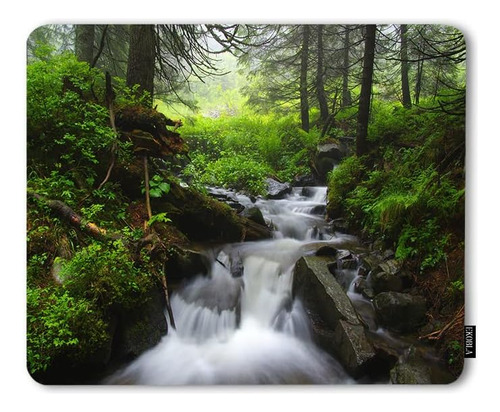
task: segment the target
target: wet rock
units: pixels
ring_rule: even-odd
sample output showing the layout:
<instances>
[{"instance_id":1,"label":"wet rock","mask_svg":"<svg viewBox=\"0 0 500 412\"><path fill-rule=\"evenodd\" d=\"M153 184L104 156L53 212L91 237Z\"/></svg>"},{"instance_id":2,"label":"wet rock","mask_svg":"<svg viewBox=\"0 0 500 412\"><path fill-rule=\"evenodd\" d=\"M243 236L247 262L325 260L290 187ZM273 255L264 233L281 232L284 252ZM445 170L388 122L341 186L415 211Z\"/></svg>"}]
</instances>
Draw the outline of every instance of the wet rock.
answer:
<instances>
[{"instance_id":1,"label":"wet rock","mask_svg":"<svg viewBox=\"0 0 500 412\"><path fill-rule=\"evenodd\" d=\"M276 180L271 178L266 178L267 188L267 193L266 197L269 199L281 199L283 198L292 191L292 186L288 183L281 183Z\"/></svg>"},{"instance_id":2,"label":"wet rock","mask_svg":"<svg viewBox=\"0 0 500 412\"><path fill-rule=\"evenodd\" d=\"M356 259L346 259L341 261L341 265L342 269L348 269L352 270L357 268L358 264L358 263Z\"/></svg>"},{"instance_id":3,"label":"wet rock","mask_svg":"<svg viewBox=\"0 0 500 412\"><path fill-rule=\"evenodd\" d=\"M378 264L380 265L378 266L382 271L391 275L395 275L399 273L402 265L401 262L393 259L382 262L382 263Z\"/></svg>"},{"instance_id":4,"label":"wet rock","mask_svg":"<svg viewBox=\"0 0 500 412\"><path fill-rule=\"evenodd\" d=\"M392 292L383 292L378 294L374 297L373 302L377 318L380 324L394 331L402 333L410 333L415 331L425 322L427 306L425 298L421 296L414 296L406 293Z\"/></svg>"},{"instance_id":5,"label":"wet rock","mask_svg":"<svg viewBox=\"0 0 500 412\"><path fill-rule=\"evenodd\" d=\"M385 260L392 259L395 257L395 252L393 250L389 249L388 249L384 251L382 255Z\"/></svg>"},{"instance_id":6,"label":"wet rock","mask_svg":"<svg viewBox=\"0 0 500 412\"><path fill-rule=\"evenodd\" d=\"M331 228L332 231L342 233L348 233L349 231L349 226L345 219L341 218L336 218L338 219L335 219L330 222Z\"/></svg>"},{"instance_id":7,"label":"wet rock","mask_svg":"<svg viewBox=\"0 0 500 412\"><path fill-rule=\"evenodd\" d=\"M241 216L245 217L250 220L256 223L261 225L266 226L266 224L265 220L261 211L258 207L249 207L251 208L246 208L241 212Z\"/></svg>"},{"instance_id":8,"label":"wet rock","mask_svg":"<svg viewBox=\"0 0 500 412\"><path fill-rule=\"evenodd\" d=\"M313 190L309 187L303 187L301 191L301 196L308 198L313 196Z\"/></svg>"},{"instance_id":9,"label":"wet rock","mask_svg":"<svg viewBox=\"0 0 500 412\"><path fill-rule=\"evenodd\" d=\"M338 355L342 360L343 365L344 365L349 373L354 376L360 376L361 373L360 366L369 364L374 358L375 354L373 346L368 341L366 337L364 327L360 324L353 324L343 320L339 320L335 329L333 338L337 346L336 350Z\"/></svg>"},{"instance_id":10,"label":"wet rock","mask_svg":"<svg viewBox=\"0 0 500 412\"><path fill-rule=\"evenodd\" d=\"M393 384L431 384L430 368L420 365L415 365L403 363L398 363L390 372L390 379Z\"/></svg>"},{"instance_id":11,"label":"wet rock","mask_svg":"<svg viewBox=\"0 0 500 412\"><path fill-rule=\"evenodd\" d=\"M190 279L198 275L206 275L208 272L206 258L199 252L178 246L173 245L167 250L167 260L165 264L165 270L169 280L177 281L179 280Z\"/></svg>"},{"instance_id":12,"label":"wet rock","mask_svg":"<svg viewBox=\"0 0 500 412\"><path fill-rule=\"evenodd\" d=\"M113 338L113 349L112 358L114 362L121 362L133 359L148 349L156 345L167 332L167 322L164 314L165 308L165 299L163 290L157 287L152 287L149 292L148 298L144 300L143 304L131 310L119 313L116 329Z\"/></svg>"},{"instance_id":13,"label":"wet rock","mask_svg":"<svg viewBox=\"0 0 500 412\"><path fill-rule=\"evenodd\" d=\"M373 299L375 296L375 292L370 288L365 288L363 289L362 289L361 293L365 298L369 299Z\"/></svg>"},{"instance_id":14,"label":"wet rock","mask_svg":"<svg viewBox=\"0 0 500 412\"><path fill-rule=\"evenodd\" d=\"M309 313L312 313L312 318L319 318L325 326L320 331L319 341L326 350L335 355L346 369L354 376L360 376L368 366L375 354L370 344L366 339L363 326L349 298L342 287L330 272L327 265L332 262L329 256L307 256L301 258L297 263L295 268L293 288L294 294L301 297Z\"/></svg>"},{"instance_id":15,"label":"wet rock","mask_svg":"<svg viewBox=\"0 0 500 412\"><path fill-rule=\"evenodd\" d=\"M296 177L293 182L293 187L298 187L320 186L322 183L311 174L307 175L304 175Z\"/></svg>"},{"instance_id":16,"label":"wet rock","mask_svg":"<svg viewBox=\"0 0 500 412\"><path fill-rule=\"evenodd\" d=\"M370 275L370 285L376 294L383 292L390 292L388 291L401 292L403 289L402 280L397 276L383 271Z\"/></svg>"},{"instance_id":17,"label":"wet rock","mask_svg":"<svg viewBox=\"0 0 500 412\"><path fill-rule=\"evenodd\" d=\"M336 257L338 251L334 247L328 246L321 246L316 252L316 256L325 256Z\"/></svg>"},{"instance_id":18,"label":"wet rock","mask_svg":"<svg viewBox=\"0 0 500 412\"><path fill-rule=\"evenodd\" d=\"M354 286L354 291L357 293L362 293L362 291L368 287L367 282L365 278L359 278L355 281Z\"/></svg>"},{"instance_id":19,"label":"wet rock","mask_svg":"<svg viewBox=\"0 0 500 412\"><path fill-rule=\"evenodd\" d=\"M368 254L363 256L360 259L360 266L362 267L368 272L372 271L378 268L378 267L382 261L383 260L374 254Z\"/></svg>"},{"instance_id":20,"label":"wet rock","mask_svg":"<svg viewBox=\"0 0 500 412\"><path fill-rule=\"evenodd\" d=\"M316 205L318 206L314 206L309 212L310 214L319 215L324 215L326 211L326 206L324 205Z\"/></svg>"},{"instance_id":21,"label":"wet rock","mask_svg":"<svg viewBox=\"0 0 500 412\"><path fill-rule=\"evenodd\" d=\"M352 254L350 250L341 249L343 250L338 250L338 252L336 256L337 259L340 260L350 259L352 258Z\"/></svg>"},{"instance_id":22,"label":"wet rock","mask_svg":"<svg viewBox=\"0 0 500 412\"><path fill-rule=\"evenodd\" d=\"M202 241L233 242L257 240L269 238L272 236L270 229L237 214L226 204L188 188L183 188L173 180L169 180L171 188L168 196L164 199L152 200L152 206L154 210L160 210L167 213L173 224L186 236L193 242Z\"/></svg>"},{"instance_id":23,"label":"wet rock","mask_svg":"<svg viewBox=\"0 0 500 412\"><path fill-rule=\"evenodd\" d=\"M328 141L317 146L316 153L314 159L315 170L317 170L320 179L324 180L329 171L331 171L347 154L346 146L339 140L333 139L329 139Z\"/></svg>"},{"instance_id":24,"label":"wet rock","mask_svg":"<svg viewBox=\"0 0 500 412\"><path fill-rule=\"evenodd\" d=\"M369 273L369 272L365 266L359 266L358 269L358 275L364 277L366 277Z\"/></svg>"}]
</instances>

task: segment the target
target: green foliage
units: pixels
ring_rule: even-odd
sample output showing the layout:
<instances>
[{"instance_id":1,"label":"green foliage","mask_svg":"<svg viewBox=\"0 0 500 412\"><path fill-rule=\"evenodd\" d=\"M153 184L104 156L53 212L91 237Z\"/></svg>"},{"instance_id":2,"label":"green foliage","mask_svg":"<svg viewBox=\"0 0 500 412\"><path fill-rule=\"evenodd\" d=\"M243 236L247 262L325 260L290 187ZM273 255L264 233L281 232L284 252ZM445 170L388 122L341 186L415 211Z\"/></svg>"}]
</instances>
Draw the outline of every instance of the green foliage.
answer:
<instances>
[{"instance_id":1,"label":"green foliage","mask_svg":"<svg viewBox=\"0 0 500 412\"><path fill-rule=\"evenodd\" d=\"M244 155L234 154L235 155L222 157L214 162L207 164L201 180L208 185L216 185L243 191L247 191L251 194L264 194L266 188L265 179L272 171L268 166L248 158Z\"/></svg>"},{"instance_id":2,"label":"green foliage","mask_svg":"<svg viewBox=\"0 0 500 412\"><path fill-rule=\"evenodd\" d=\"M149 181L149 195L154 198L160 198L168 194L170 190L170 184L164 180L160 175L154 175ZM145 193L145 188L143 188L141 193Z\"/></svg>"},{"instance_id":3,"label":"green foliage","mask_svg":"<svg viewBox=\"0 0 500 412\"><path fill-rule=\"evenodd\" d=\"M428 112L420 113L416 109L408 110L379 102L374 109L375 118L371 126L372 140L380 144L380 148L369 156L360 159L353 157L346 159L330 173L327 210L330 217L345 217L353 228L359 230L373 238L377 237L385 241L388 247L395 247L397 259L415 259L423 271L434 267L445 259L450 242L451 230L461 230L455 226L464 218L464 190L460 172L463 160L459 157L447 162L448 170L442 172L443 159L451 159L447 153L452 153L463 144L463 125L457 120L450 121L447 117ZM401 142L414 148L400 148Z\"/></svg>"},{"instance_id":4,"label":"green foliage","mask_svg":"<svg viewBox=\"0 0 500 412\"><path fill-rule=\"evenodd\" d=\"M91 353L98 350L109 337L106 330L107 325L91 302L85 299L72 297L68 291L58 287L50 287L46 288L27 288L27 358L29 372L32 374L46 370L51 363L62 353L67 353L68 357L76 362L80 359L84 359Z\"/></svg>"},{"instance_id":5,"label":"green foliage","mask_svg":"<svg viewBox=\"0 0 500 412\"><path fill-rule=\"evenodd\" d=\"M396 251L396 258L400 259L417 258L421 259L420 269L422 272L427 269L433 267L447 257L445 251L449 241L449 234L442 235L441 228L436 219L433 218L428 220L424 220L418 227L409 224L405 225L399 234Z\"/></svg>"},{"instance_id":6,"label":"green foliage","mask_svg":"<svg viewBox=\"0 0 500 412\"><path fill-rule=\"evenodd\" d=\"M27 66L27 87L28 151L30 160L40 160L61 163L65 169L72 167L88 167L98 163L98 153L108 147L114 139L113 131L108 125L108 110L90 98L103 87L103 77L102 73L77 60L75 56L69 53L65 53L46 60L39 60Z\"/></svg>"},{"instance_id":7,"label":"green foliage","mask_svg":"<svg viewBox=\"0 0 500 412\"><path fill-rule=\"evenodd\" d=\"M463 362L463 355L464 351L463 346L459 341L454 340L450 342L449 342L447 350L448 356L448 363L450 366L455 364L458 363Z\"/></svg>"},{"instance_id":8,"label":"green foliage","mask_svg":"<svg viewBox=\"0 0 500 412\"><path fill-rule=\"evenodd\" d=\"M135 265L122 241L118 240L106 245L95 242L79 250L71 260L63 262L60 277L63 281L65 287L73 296L95 302L99 307L104 309L114 307L131 308L142 301L144 294L151 285L152 278Z\"/></svg>"},{"instance_id":9,"label":"green foliage","mask_svg":"<svg viewBox=\"0 0 500 412\"><path fill-rule=\"evenodd\" d=\"M148 221L147 224L149 227L153 226L156 222L160 222L165 223L171 222L171 219L167 217L167 213L163 212L163 213L156 214L151 217Z\"/></svg>"},{"instance_id":10,"label":"green foliage","mask_svg":"<svg viewBox=\"0 0 500 412\"><path fill-rule=\"evenodd\" d=\"M284 181L292 181L297 175L310 173L309 164L320 138L320 132L314 128L308 133L300 129L297 119L292 116L259 115L247 112L244 116L232 117L222 116L216 119L204 118L200 116L193 119L193 123L184 126L183 134L190 148L192 162L183 171L184 177L199 183L229 187L255 194L263 194L266 177L273 175Z\"/></svg>"},{"instance_id":11,"label":"green foliage","mask_svg":"<svg viewBox=\"0 0 500 412\"><path fill-rule=\"evenodd\" d=\"M343 160L339 165L328 174L328 201L327 210L330 217L336 217L346 211L344 203L344 200L351 191L355 190L358 184L361 180L364 174L366 169L363 163L363 159L353 156Z\"/></svg>"}]
</instances>

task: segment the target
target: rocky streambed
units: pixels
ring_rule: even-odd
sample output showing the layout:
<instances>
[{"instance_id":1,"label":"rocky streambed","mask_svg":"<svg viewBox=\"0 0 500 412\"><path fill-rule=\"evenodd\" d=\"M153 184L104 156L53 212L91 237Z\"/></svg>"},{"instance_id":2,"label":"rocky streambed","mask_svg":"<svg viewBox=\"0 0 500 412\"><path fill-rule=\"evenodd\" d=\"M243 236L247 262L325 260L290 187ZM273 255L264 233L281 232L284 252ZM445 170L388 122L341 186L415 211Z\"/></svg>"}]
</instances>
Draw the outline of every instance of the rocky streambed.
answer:
<instances>
[{"instance_id":1,"label":"rocky streambed","mask_svg":"<svg viewBox=\"0 0 500 412\"><path fill-rule=\"evenodd\" d=\"M351 375L362 382L413 383L425 384L434 383L448 383L454 380L445 370L433 349L418 340L418 331L426 324L427 301L413 289L412 275L403 269L401 263L394 259L391 251L373 251L357 247L350 249L337 249L331 246L320 246L316 252L300 258L295 266L293 288L294 294L302 299L310 319L315 339L324 350L336 357Z\"/></svg>"},{"instance_id":2,"label":"rocky streambed","mask_svg":"<svg viewBox=\"0 0 500 412\"><path fill-rule=\"evenodd\" d=\"M281 187L271 181L272 196L255 198L222 189L209 189L211 196L229 205L234 215L243 218L247 228L230 243L201 242L196 245L180 245L170 249L166 268L169 274L172 307L176 328L169 324L168 331L156 345L104 380L109 384L123 383L160 385L183 384L262 384L395 383L410 384L447 383L453 380L432 350L418 339L419 331L427 322L427 302L414 288L412 275L395 259L392 251L361 245L357 238L344 233L341 222L325 222L326 187ZM219 233L223 227L212 218L193 215L190 219L179 220L179 227L188 231L195 231L194 222L210 222L211 233ZM259 240L249 233L266 233Z\"/></svg>"}]
</instances>

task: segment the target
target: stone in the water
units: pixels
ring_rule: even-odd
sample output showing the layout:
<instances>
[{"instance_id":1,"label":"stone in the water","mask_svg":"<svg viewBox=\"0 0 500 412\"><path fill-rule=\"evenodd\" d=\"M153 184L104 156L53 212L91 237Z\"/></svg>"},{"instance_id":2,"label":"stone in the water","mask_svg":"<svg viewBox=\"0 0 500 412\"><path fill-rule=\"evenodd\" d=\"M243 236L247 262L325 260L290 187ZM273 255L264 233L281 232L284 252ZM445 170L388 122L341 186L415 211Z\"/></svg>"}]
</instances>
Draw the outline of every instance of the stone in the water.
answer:
<instances>
[{"instance_id":1,"label":"stone in the water","mask_svg":"<svg viewBox=\"0 0 500 412\"><path fill-rule=\"evenodd\" d=\"M345 368L354 376L358 376L366 371L375 356L375 352L366 338L364 328L352 303L344 290L331 273L327 265L332 262L330 256L307 256L300 258L295 267L293 288L294 294L299 296L303 300L307 310L313 319L320 319L314 323L325 326L314 328L313 329L318 340L324 349L336 356Z\"/></svg>"},{"instance_id":2,"label":"stone in the water","mask_svg":"<svg viewBox=\"0 0 500 412\"><path fill-rule=\"evenodd\" d=\"M369 299L373 299L375 296L375 292L370 288L365 288L361 290L361 294L366 298Z\"/></svg>"},{"instance_id":3,"label":"stone in the water","mask_svg":"<svg viewBox=\"0 0 500 412\"><path fill-rule=\"evenodd\" d=\"M321 246L316 252L316 256L329 256L334 257L336 256L338 251L334 248L330 246Z\"/></svg>"},{"instance_id":4,"label":"stone in the water","mask_svg":"<svg viewBox=\"0 0 500 412\"><path fill-rule=\"evenodd\" d=\"M261 211L258 207L248 207L250 208L245 208L241 213L241 215L254 222L261 225L266 226L266 222Z\"/></svg>"},{"instance_id":5,"label":"stone in the water","mask_svg":"<svg viewBox=\"0 0 500 412\"><path fill-rule=\"evenodd\" d=\"M283 198L292 191L292 186L288 183L282 183L275 180L271 178L266 178L267 188L267 198L272 199L281 199Z\"/></svg>"}]
</instances>

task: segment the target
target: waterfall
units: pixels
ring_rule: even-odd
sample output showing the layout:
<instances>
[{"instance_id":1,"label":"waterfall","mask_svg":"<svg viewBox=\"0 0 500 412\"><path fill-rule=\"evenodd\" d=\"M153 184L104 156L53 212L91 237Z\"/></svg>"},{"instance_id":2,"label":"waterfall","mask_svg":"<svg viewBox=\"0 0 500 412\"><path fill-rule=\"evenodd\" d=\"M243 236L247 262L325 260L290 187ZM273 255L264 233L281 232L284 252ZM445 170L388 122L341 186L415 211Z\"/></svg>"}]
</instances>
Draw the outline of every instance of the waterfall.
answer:
<instances>
[{"instance_id":1,"label":"waterfall","mask_svg":"<svg viewBox=\"0 0 500 412\"><path fill-rule=\"evenodd\" d=\"M212 259L208 276L200 276L171 296L171 304L178 329L169 328L169 333L156 346L104 381L107 384L187 385L213 384L310 384L349 383L351 379L336 360L316 346L312 338L309 320L301 301L292 296L293 271L295 262L309 250L307 246L324 238L333 238L328 232L323 216L314 213L315 209L326 204L326 188L296 188L285 200L259 200L254 204L263 211L264 218L276 228L274 239L226 245L206 252ZM230 266L234 260L243 265L242 277L233 277ZM243 205L248 200L242 195L238 199Z\"/></svg>"}]
</instances>

